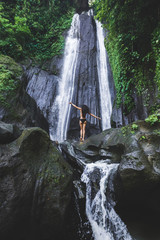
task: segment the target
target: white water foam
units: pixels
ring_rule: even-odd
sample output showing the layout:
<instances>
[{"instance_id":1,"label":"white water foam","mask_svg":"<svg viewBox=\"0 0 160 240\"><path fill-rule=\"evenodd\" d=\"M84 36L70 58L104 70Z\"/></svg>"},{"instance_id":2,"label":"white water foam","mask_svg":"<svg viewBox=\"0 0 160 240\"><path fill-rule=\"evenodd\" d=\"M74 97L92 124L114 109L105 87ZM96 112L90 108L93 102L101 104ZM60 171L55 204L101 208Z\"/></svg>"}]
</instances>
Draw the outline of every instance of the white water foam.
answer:
<instances>
[{"instance_id":1,"label":"white water foam","mask_svg":"<svg viewBox=\"0 0 160 240\"><path fill-rule=\"evenodd\" d=\"M129 233L126 226L117 214L109 200L109 198L106 193L107 186L109 177L111 173L117 170L119 164L109 164L105 161L98 161L95 163L87 164L85 169L82 175L81 179L86 185L86 212L87 216L92 228L94 240L117 240L121 239L126 240L133 240ZM93 186L96 181L97 184L99 180L99 189L96 194L94 193Z\"/></svg>"}]
</instances>

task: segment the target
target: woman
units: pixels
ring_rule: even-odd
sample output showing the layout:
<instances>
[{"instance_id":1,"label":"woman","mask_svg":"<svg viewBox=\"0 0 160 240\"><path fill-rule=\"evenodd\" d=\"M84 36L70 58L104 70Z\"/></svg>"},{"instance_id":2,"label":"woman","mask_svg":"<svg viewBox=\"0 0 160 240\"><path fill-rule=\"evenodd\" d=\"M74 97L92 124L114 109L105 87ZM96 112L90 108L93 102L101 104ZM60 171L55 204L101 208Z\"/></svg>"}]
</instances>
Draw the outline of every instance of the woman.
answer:
<instances>
[{"instance_id":1,"label":"woman","mask_svg":"<svg viewBox=\"0 0 160 240\"><path fill-rule=\"evenodd\" d=\"M80 110L80 122L79 120L80 128L80 141L84 141L85 135L85 130L87 122L86 119L86 115L87 113L92 116L96 118L101 120L101 118L96 116L93 114L89 112L89 110L88 106L84 105L81 106L83 107L79 107L72 103L72 102L68 103L71 104L71 105L79 110Z\"/></svg>"}]
</instances>

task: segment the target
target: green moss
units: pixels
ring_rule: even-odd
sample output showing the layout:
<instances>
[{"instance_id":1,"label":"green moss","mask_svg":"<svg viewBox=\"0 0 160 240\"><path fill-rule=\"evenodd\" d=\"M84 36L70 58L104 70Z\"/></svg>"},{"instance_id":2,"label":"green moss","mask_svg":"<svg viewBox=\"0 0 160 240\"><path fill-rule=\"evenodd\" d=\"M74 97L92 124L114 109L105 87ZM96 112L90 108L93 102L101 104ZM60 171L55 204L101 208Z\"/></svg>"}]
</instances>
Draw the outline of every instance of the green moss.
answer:
<instances>
[{"instance_id":1,"label":"green moss","mask_svg":"<svg viewBox=\"0 0 160 240\"><path fill-rule=\"evenodd\" d=\"M15 142L15 147L19 148L19 152L24 161L27 165L30 170L35 176L36 177L37 175L38 180L43 180L44 186L47 186L50 190L54 187L58 187L60 185L64 187L67 183L68 185L67 179L69 179L72 174L72 172L68 165L64 160L60 153L59 152L52 144L47 133L43 130L39 128L33 127L35 128L28 128L23 131L21 135ZM65 177L65 181L64 183L64 179Z\"/></svg>"},{"instance_id":2,"label":"green moss","mask_svg":"<svg viewBox=\"0 0 160 240\"><path fill-rule=\"evenodd\" d=\"M123 136L126 136L128 131L128 126L123 127L121 129L121 133L122 131Z\"/></svg>"},{"instance_id":3,"label":"green moss","mask_svg":"<svg viewBox=\"0 0 160 240\"><path fill-rule=\"evenodd\" d=\"M120 130L124 138L125 137L132 135L130 134L135 134L135 131L139 130L138 129L138 125L135 123L128 125L121 128Z\"/></svg>"},{"instance_id":4,"label":"green moss","mask_svg":"<svg viewBox=\"0 0 160 240\"><path fill-rule=\"evenodd\" d=\"M13 72L15 77L20 77L23 71L21 66L20 65L16 63L14 59L8 56L0 54L0 66L3 65L5 65L6 68L12 72Z\"/></svg>"},{"instance_id":5,"label":"green moss","mask_svg":"<svg viewBox=\"0 0 160 240\"><path fill-rule=\"evenodd\" d=\"M143 166L143 163L139 161L140 162L136 162L136 166L139 167Z\"/></svg>"},{"instance_id":6,"label":"green moss","mask_svg":"<svg viewBox=\"0 0 160 240\"><path fill-rule=\"evenodd\" d=\"M11 108L10 100L14 98L16 95L20 85L20 78L22 74L22 69L12 58L8 56L0 55L0 101L3 106L7 108Z\"/></svg>"},{"instance_id":7,"label":"green moss","mask_svg":"<svg viewBox=\"0 0 160 240\"><path fill-rule=\"evenodd\" d=\"M154 130L153 133L159 136L160 136L160 130L156 129L158 130Z\"/></svg>"}]
</instances>

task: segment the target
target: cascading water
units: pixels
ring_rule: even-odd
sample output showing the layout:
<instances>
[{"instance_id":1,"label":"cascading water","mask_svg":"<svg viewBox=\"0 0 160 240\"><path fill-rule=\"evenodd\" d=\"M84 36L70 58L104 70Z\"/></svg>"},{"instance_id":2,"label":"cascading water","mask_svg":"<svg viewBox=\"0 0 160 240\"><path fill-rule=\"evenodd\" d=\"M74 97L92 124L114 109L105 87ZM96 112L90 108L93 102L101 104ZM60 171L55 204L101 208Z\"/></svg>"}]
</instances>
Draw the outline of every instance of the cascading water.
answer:
<instances>
[{"instance_id":1,"label":"cascading water","mask_svg":"<svg viewBox=\"0 0 160 240\"><path fill-rule=\"evenodd\" d=\"M104 38L102 26L98 21L96 21L97 39L95 33L95 25L91 11L87 14L83 14L80 16L76 13L73 18L71 27L68 33L66 40L64 54L64 60L61 78L54 76L50 76L47 82L43 71L37 68L36 74L30 72L32 76L27 88L28 94L35 99L39 108L42 110L50 125L50 133L51 139L61 142L65 140L67 135L68 125L70 117L70 107L69 103L73 98L79 103L85 100L89 106L92 113L96 114L101 106L102 130L106 129L111 127L110 121L112 110L111 98L109 90L107 58L104 43ZM79 159L80 166L86 166L81 180L86 183L86 213L92 228L95 240L130 240L132 239L128 232L126 227L114 210L113 204L107 196L105 192L110 174L117 170L118 164L107 164L107 162L101 161L85 165L84 159ZM99 179L99 189L95 195L94 183L98 181ZM77 94L74 93L74 89L77 83ZM99 80L99 91L97 91L98 86L97 81ZM81 59L79 52L81 46ZM97 124L96 119L92 124ZM80 30L80 18L82 23ZM97 43L97 55L96 52L96 41ZM94 173L98 170L98 175ZM95 178L100 175L100 179ZM77 67L77 62L79 62L79 66ZM77 82L75 83L75 74ZM99 102L99 94L100 96L100 105ZM54 84L55 88L51 88ZM98 78L97 75L97 69L98 71ZM76 71L78 72L76 76Z\"/></svg>"},{"instance_id":2,"label":"cascading water","mask_svg":"<svg viewBox=\"0 0 160 240\"><path fill-rule=\"evenodd\" d=\"M49 124L49 131L51 139L57 141L61 142L65 140L67 136L68 127L70 119L77 118L79 117L79 112L70 111L71 107L68 102L72 101L79 106L83 103L87 105L92 113L99 116L101 115L102 122L98 122L95 118L88 116L88 120L94 126L90 126L91 132L97 131L101 130L100 124L102 123L102 130L110 128L110 119L112 110L111 99L109 89L106 56L106 52L104 42L103 30L100 23L96 20L96 26L93 17L93 11L87 11L89 13L75 14L73 18L71 27L68 33L66 40L64 53L63 66L58 69L62 69L61 76L56 76L40 69L41 68L31 68L26 71L29 81L26 90L29 95L34 98L38 106L43 113ZM96 34L96 29L97 27L97 37ZM97 47L97 53L95 50Z\"/></svg>"},{"instance_id":3,"label":"cascading water","mask_svg":"<svg viewBox=\"0 0 160 240\"><path fill-rule=\"evenodd\" d=\"M98 161L94 163L87 164L81 178L82 181L86 183L86 212L87 216L92 228L93 234L95 240L133 240L129 233L125 225L120 218L116 213L113 207L113 198L112 203L106 193L106 190L108 186L108 182L110 174L115 172L118 168L118 164L108 164L107 161ZM94 186L99 180L99 190L94 194Z\"/></svg>"},{"instance_id":4,"label":"cascading water","mask_svg":"<svg viewBox=\"0 0 160 240\"><path fill-rule=\"evenodd\" d=\"M100 95L101 105L102 123L102 131L111 127L110 121L112 112L112 108L111 97L109 87L108 73L107 60L106 51L104 43L104 38L103 29L100 22L96 20L97 32L97 61L98 73L99 81Z\"/></svg>"},{"instance_id":5,"label":"cascading water","mask_svg":"<svg viewBox=\"0 0 160 240\"><path fill-rule=\"evenodd\" d=\"M73 18L71 27L68 33L68 34L65 45L64 56L64 63L63 67L61 80L59 84L59 87L58 94L55 100L54 104L52 108L52 112L57 113L58 117L58 122L57 127L55 132L52 132L52 129L50 129L50 135L52 140L57 140L61 142L66 139L68 125L70 113L70 108L69 102L72 101L74 86L75 75L76 65L78 57L79 39L79 15L75 14Z\"/></svg>"}]
</instances>

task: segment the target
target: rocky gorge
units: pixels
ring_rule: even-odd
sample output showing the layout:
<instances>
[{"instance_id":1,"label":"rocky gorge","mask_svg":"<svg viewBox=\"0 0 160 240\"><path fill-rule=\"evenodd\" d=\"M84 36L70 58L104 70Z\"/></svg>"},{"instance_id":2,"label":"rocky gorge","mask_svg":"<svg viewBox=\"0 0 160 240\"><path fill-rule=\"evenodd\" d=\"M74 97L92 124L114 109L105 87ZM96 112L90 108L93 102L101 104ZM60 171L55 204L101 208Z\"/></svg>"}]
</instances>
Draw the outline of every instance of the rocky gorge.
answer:
<instances>
[{"instance_id":1,"label":"rocky gorge","mask_svg":"<svg viewBox=\"0 0 160 240\"><path fill-rule=\"evenodd\" d=\"M72 24L72 28L69 37L72 44L66 46L66 51L63 55L55 57L49 61L45 62L41 67L37 66L35 67L30 64L24 69L26 88L27 93L35 102L49 124L49 129L50 135L58 129L58 115L61 114L67 119L67 128L66 132L67 138L73 139L74 138L78 139L79 133L78 125L79 117L77 110L73 108L70 111L69 106L66 111L61 102L61 109L59 105L61 99L70 102L71 101L79 106L83 104L87 104L93 114L100 116L102 115L102 107L101 102L102 102L100 89L99 76L102 74L104 80L106 74L108 77L110 96L106 96L107 100L110 98L112 108L111 121L112 127L117 127L125 125L139 119L144 119L148 116L149 106L153 104L156 93L156 89L150 89L150 99L147 105L145 104L146 96L140 96L135 92L133 96L135 106L129 114L124 114L123 103L118 109L115 103L116 99L116 95L115 86L107 53L103 60L99 61L106 61L107 72L99 74L98 60L100 51L97 45L98 37L97 33L98 27L94 18L92 10L87 11L84 11L76 17ZM102 123L90 117L87 117L88 123L86 129L86 135L87 137L93 134L100 133L102 129ZM58 88L62 82L62 78L66 78L64 86L65 89ZM65 58L69 65L65 65ZM59 138L54 136L55 140ZM69 113L68 117L65 112ZM74 62L70 62L73 58ZM106 104L104 100L102 104ZM63 126L65 123L61 123Z\"/></svg>"},{"instance_id":2,"label":"rocky gorge","mask_svg":"<svg viewBox=\"0 0 160 240\"><path fill-rule=\"evenodd\" d=\"M152 234L152 239L157 239L159 232L156 224L154 226L160 211L159 203L160 197L159 189L160 183L160 137L159 135L160 127L159 123L152 125L144 121L138 121L134 130L132 124L122 128L106 130L99 134L91 136L82 143L70 140L63 142L57 149L57 144L51 141L47 133L43 130L36 127L24 129L19 137L15 134L13 125L0 122L1 150L0 166L1 178L0 190L1 194L1 224L0 235L2 239L9 239L13 234L19 239L60 239L65 239L62 233L67 231L67 227L72 220L67 218L71 210L70 203L73 206L72 192L74 188L73 182L73 169L79 169L81 175L86 164L106 159L110 163L119 163L117 172L113 179L112 175L109 181L113 180L112 185L114 185L114 207L118 213L127 225L131 235L137 239L141 239L140 236L147 240L151 237L148 233ZM143 231L147 225L151 226L149 230ZM98 183L94 182L94 189L98 188ZM145 225L140 228L136 222ZM149 216L153 217L152 222ZM82 187L83 192L86 187ZM107 191L111 191L110 187ZM147 219L144 223L145 217ZM133 229L133 222L135 225Z\"/></svg>"},{"instance_id":3,"label":"rocky gorge","mask_svg":"<svg viewBox=\"0 0 160 240\"><path fill-rule=\"evenodd\" d=\"M119 129L110 129L88 138L83 144L75 142L66 142L62 143L62 151L66 154L69 161L72 164L76 162L78 167L82 169L85 168L81 161L86 164L100 160L108 159L108 163L119 163L117 174L114 178L115 200L115 208L127 225L132 235L136 239L159 239L159 232L157 224L158 215L160 210L159 205L160 195L159 191L160 181L160 161L159 163L160 155L160 142L159 131L160 125L158 123L153 126L144 121L136 121L136 130L132 128L135 126L131 124Z\"/></svg>"},{"instance_id":4,"label":"rocky gorge","mask_svg":"<svg viewBox=\"0 0 160 240\"><path fill-rule=\"evenodd\" d=\"M76 11L69 31L63 33L66 41L64 53L40 64L34 64L30 58L18 64L11 58L4 55L0 56L0 61L3 71L11 74L17 85L17 92L8 99L9 105L4 102L0 109L0 230L0 239L7 240L14 238L18 240L100 240L160 240L158 221L160 210L159 204L160 200L160 128L159 111L148 122L149 107L153 105L157 91L156 87L149 89L150 98L145 98L145 91L141 96L135 92L132 97L134 101L134 107L130 113L126 114L124 110L123 99L120 107L116 107L116 90L111 68L106 50L102 54L100 46L104 45L104 37L107 33L100 22L94 19L93 11L89 7L87 0L76 1ZM79 113L76 109L68 107L71 100L79 106L83 103L88 105L92 113L101 117L102 121L87 116L86 138L85 142L79 142ZM100 65L104 65L105 72L100 70ZM102 89L106 95L102 99ZM103 86L107 81L108 85ZM108 122L104 124L106 118ZM100 31L102 35L100 40Z\"/></svg>"}]
</instances>

